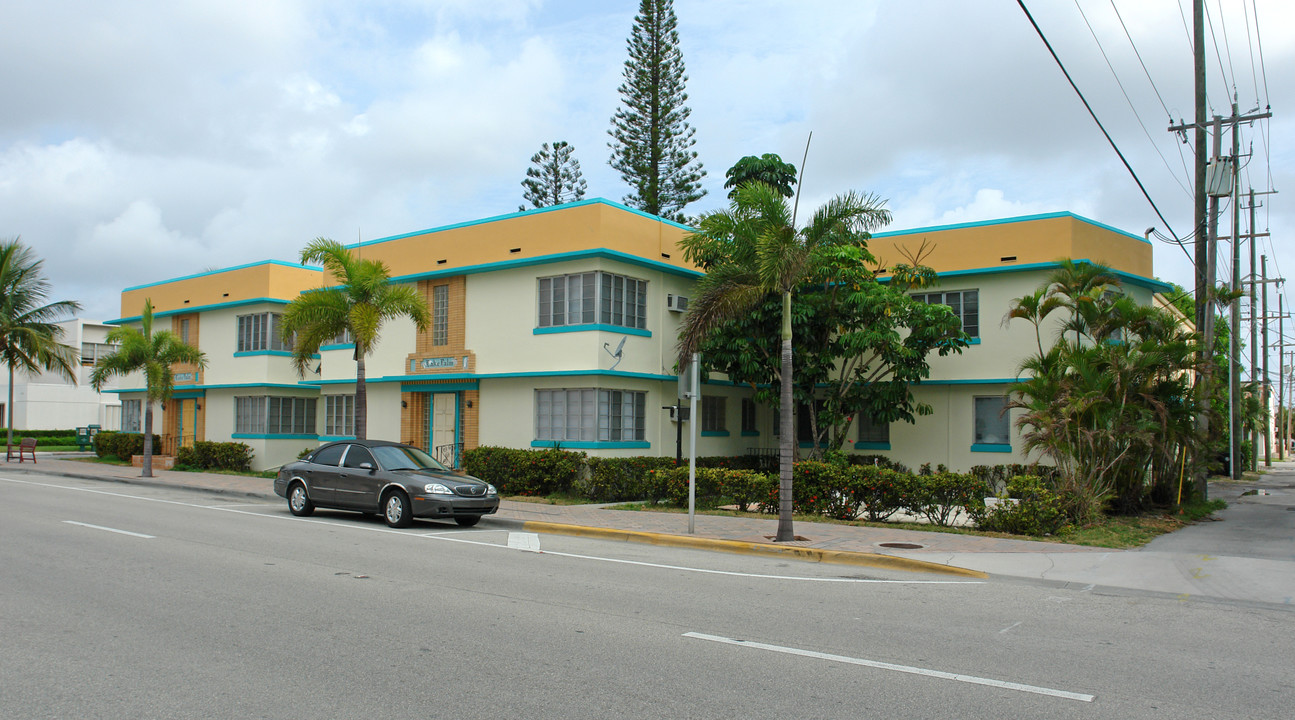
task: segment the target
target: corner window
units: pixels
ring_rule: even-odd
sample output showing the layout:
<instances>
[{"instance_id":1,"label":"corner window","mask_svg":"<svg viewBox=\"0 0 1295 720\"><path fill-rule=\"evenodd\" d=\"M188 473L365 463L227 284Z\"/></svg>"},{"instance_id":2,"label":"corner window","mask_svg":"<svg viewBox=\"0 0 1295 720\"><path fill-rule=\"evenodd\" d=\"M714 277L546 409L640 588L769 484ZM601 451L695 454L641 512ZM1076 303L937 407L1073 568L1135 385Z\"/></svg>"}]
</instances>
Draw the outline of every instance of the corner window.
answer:
<instances>
[{"instance_id":1,"label":"corner window","mask_svg":"<svg viewBox=\"0 0 1295 720\"><path fill-rule=\"evenodd\" d=\"M597 323L639 329L646 329L646 307L647 281L599 271L538 279L538 328Z\"/></svg>"},{"instance_id":2,"label":"corner window","mask_svg":"<svg viewBox=\"0 0 1295 720\"><path fill-rule=\"evenodd\" d=\"M237 316L237 352L284 351L292 351L292 343L283 343L280 332L282 314L274 313L259 313L255 314Z\"/></svg>"},{"instance_id":3,"label":"corner window","mask_svg":"<svg viewBox=\"0 0 1295 720\"><path fill-rule=\"evenodd\" d=\"M700 431L705 432L726 432L726 397L704 396L701 399L701 420Z\"/></svg>"},{"instance_id":4,"label":"corner window","mask_svg":"<svg viewBox=\"0 0 1295 720\"><path fill-rule=\"evenodd\" d=\"M274 435L312 435L316 433L316 398L270 397L235 397L235 416L234 433Z\"/></svg>"},{"instance_id":5,"label":"corner window","mask_svg":"<svg viewBox=\"0 0 1295 720\"><path fill-rule=\"evenodd\" d=\"M974 339L979 337L978 289L950 292L937 292L913 295L914 299L930 304L942 304L948 306L961 321L963 332Z\"/></svg>"},{"instance_id":6,"label":"corner window","mask_svg":"<svg viewBox=\"0 0 1295 720\"><path fill-rule=\"evenodd\" d=\"M610 441L608 442L644 441L646 393L615 390L583 389L557 389L553 390L536 390L536 407L535 436L539 441L578 442Z\"/></svg>"},{"instance_id":7,"label":"corner window","mask_svg":"<svg viewBox=\"0 0 1295 720\"><path fill-rule=\"evenodd\" d=\"M328 436L344 436L348 437L354 435L354 394L347 395L329 395L324 397L325 405L325 413L324 434Z\"/></svg>"},{"instance_id":8,"label":"corner window","mask_svg":"<svg viewBox=\"0 0 1295 720\"><path fill-rule=\"evenodd\" d=\"M131 400L122 400L121 432L141 432L142 401L137 399Z\"/></svg>"},{"instance_id":9,"label":"corner window","mask_svg":"<svg viewBox=\"0 0 1295 720\"><path fill-rule=\"evenodd\" d=\"M1002 396L974 397L974 443L980 445L1010 445L1010 419L1007 409L1007 398Z\"/></svg>"}]
</instances>

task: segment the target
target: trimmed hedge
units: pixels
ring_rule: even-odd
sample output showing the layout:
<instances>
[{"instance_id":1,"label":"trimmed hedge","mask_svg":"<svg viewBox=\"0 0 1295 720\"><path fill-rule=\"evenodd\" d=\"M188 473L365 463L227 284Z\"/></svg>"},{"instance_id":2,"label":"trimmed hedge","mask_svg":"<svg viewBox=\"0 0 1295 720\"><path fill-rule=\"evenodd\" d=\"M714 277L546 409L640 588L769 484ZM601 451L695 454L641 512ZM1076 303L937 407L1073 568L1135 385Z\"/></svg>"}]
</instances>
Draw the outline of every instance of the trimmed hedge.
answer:
<instances>
[{"instance_id":1,"label":"trimmed hedge","mask_svg":"<svg viewBox=\"0 0 1295 720\"><path fill-rule=\"evenodd\" d=\"M68 437L73 439L73 445L75 441L76 429L36 430L23 430L15 429L13 432L15 438L24 437L32 437L40 440L46 438L59 438ZM8 428L0 428L0 436L7 437Z\"/></svg>"},{"instance_id":2,"label":"trimmed hedge","mask_svg":"<svg viewBox=\"0 0 1295 720\"><path fill-rule=\"evenodd\" d=\"M590 457L586 459L588 470L576 482L574 488L581 496L596 502L616 502L651 499L660 501L664 496L654 484L656 479L649 477L650 471L674 468L674 458L641 456L618 458Z\"/></svg>"},{"instance_id":3,"label":"trimmed hedge","mask_svg":"<svg viewBox=\"0 0 1295 720\"><path fill-rule=\"evenodd\" d=\"M776 488L776 482L767 476L750 470L712 467L697 467L695 473L696 484L695 499L698 505L713 506L728 498L744 510L758 499L767 496L770 486ZM688 503L688 486L690 470L686 465L648 471L648 483L656 494L662 495L665 500L676 507L685 507Z\"/></svg>"},{"instance_id":4,"label":"trimmed hedge","mask_svg":"<svg viewBox=\"0 0 1295 720\"><path fill-rule=\"evenodd\" d=\"M129 433L107 431L96 434L94 441L94 449L97 456L101 458L113 456L128 463L133 455L142 455L144 450L144 435L140 433ZM160 454L161 448L161 437L153 434L153 449L155 455Z\"/></svg>"},{"instance_id":5,"label":"trimmed hedge","mask_svg":"<svg viewBox=\"0 0 1295 720\"><path fill-rule=\"evenodd\" d=\"M176 465L197 470L209 469L239 471L250 471L253 454L251 447L243 443L233 442L196 441L192 447L182 447L177 450Z\"/></svg>"},{"instance_id":6,"label":"trimmed hedge","mask_svg":"<svg viewBox=\"0 0 1295 720\"><path fill-rule=\"evenodd\" d=\"M941 472L926 476L919 476L913 484L908 501L909 512L925 516L931 524L948 527L957 516L960 507L973 519L985 504L985 497L990 494L990 488L985 481L970 474Z\"/></svg>"},{"instance_id":7,"label":"trimmed hedge","mask_svg":"<svg viewBox=\"0 0 1295 720\"><path fill-rule=\"evenodd\" d=\"M543 496L571 491L585 463L586 453L555 449L531 450L484 446L463 452L463 469L467 473L492 484L504 495Z\"/></svg>"}]
</instances>

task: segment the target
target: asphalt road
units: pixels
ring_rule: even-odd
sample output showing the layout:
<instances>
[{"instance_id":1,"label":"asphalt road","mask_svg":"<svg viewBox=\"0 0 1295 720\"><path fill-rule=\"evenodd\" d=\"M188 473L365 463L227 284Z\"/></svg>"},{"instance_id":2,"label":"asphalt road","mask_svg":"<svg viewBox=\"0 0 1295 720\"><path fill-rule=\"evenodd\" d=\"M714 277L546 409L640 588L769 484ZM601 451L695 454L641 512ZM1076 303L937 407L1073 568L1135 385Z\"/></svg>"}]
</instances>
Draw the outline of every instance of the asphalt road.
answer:
<instances>
[{"instance_id":1,"label":"asphalt road","mask_svg":"<svg viewBox=\"0 0 1295 720\"><path fill-rule=\"evenodd\" d=\"M1283 610L1194 603L1009 582L977 582L525 533L488 519L472 530L425 521L404 532L343 512L293 519L281 503L240 502L201 493L35 477L0 479L0 716L6 718L357 718L382 717L601 718L896 717L919 718L1079 718L1290 717L1290 664L1295 655L1295 614Z\"/></svg>"}]
</instances>

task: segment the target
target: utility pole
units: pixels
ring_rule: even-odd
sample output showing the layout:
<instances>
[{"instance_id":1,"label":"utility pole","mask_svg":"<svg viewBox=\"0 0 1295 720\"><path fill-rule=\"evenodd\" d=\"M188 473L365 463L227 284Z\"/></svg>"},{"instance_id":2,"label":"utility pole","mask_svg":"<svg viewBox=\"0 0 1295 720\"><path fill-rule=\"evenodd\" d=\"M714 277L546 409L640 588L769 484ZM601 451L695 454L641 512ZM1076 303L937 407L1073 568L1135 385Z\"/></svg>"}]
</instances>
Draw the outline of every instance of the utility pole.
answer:
<instances>
[{"instance_id":1,"label":"utility pole","mask_svg":"<svg viewBox=\"0 0 1295 720\"><path fill-rule=\"evenodd\" d=\"M1287 443L1283 437L1281 431L1284 426L1283 419L1283 402L1285 398L1284 387L1285 375L1282 362L1285 355L1284 338L1284 295L1279 292L1278 297L1279 310L1278 314L1279 332L1279 352L1278 373L1279 385L1277 394L1278 404L1278 412L1276 422L1278 440L1278 459L1284 462Z\"/></svg>"},{"instance_id":2,"label":"utility pole","mask_svg":"<svg viewBox=\"0 0 1295 720\"><path fill-rule=\"evenodd\" d=\"M1271 467L1271 456L1270 439L1271 421L1269 413L1269 368L1268 319L1268 299L1266 265L1266 254L1262 259L1262 269L1264 286L1262 295L1263 299L1263 366L1261 404L1261 416L1263 420L1262 432L1264 449L1265 467Z\"/></svg>"},{"instance_id":3,"label":"utility pole","mask_svg":"<svg viewBox=\"0 0 1295 720\"><path fill-rule=\"evenodd\" d=\"M1232 193L1233 198L1232 245L1232 276L1231 289L1234 295L1230 305L1231 314L1228 365L1229 397L1229 449L1230 457L1229 472L1232 479L1238 479L1242 476L1239 467L1241 430L1240 405L1239 333L1240 327L1240 298L1236 295L1240 289L1240 243L1238 198L1239 188L1238 178L1239 138L1236 125L1232 125ZM1234 99L1232 110L1232 118L1238 117L1238 107ZM1219 140L1216 135L1216 149Z\"/></svg>"}]
</instances>

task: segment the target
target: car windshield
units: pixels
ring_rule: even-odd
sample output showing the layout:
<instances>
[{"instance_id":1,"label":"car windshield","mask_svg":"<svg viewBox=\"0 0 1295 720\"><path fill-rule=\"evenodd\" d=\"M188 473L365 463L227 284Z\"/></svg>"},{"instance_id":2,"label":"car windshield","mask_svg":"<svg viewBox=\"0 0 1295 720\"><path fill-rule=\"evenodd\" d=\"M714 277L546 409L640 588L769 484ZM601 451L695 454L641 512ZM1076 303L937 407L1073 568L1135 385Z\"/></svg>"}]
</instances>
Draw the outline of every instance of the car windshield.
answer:
<instances>
[{"instance_id":1,"label":"car windshield","mask_svg":"<svg viewBox=\"0 0 1295 720\"><path fill-rule=\"evenodd\" d=\"M414 447L394 446L377 446L370 448L372 452L383 468L390 471L399 470L412 470L429 469L443 471L449 470L429 455L421 450Z\"/></svg>"}]
</instances>

